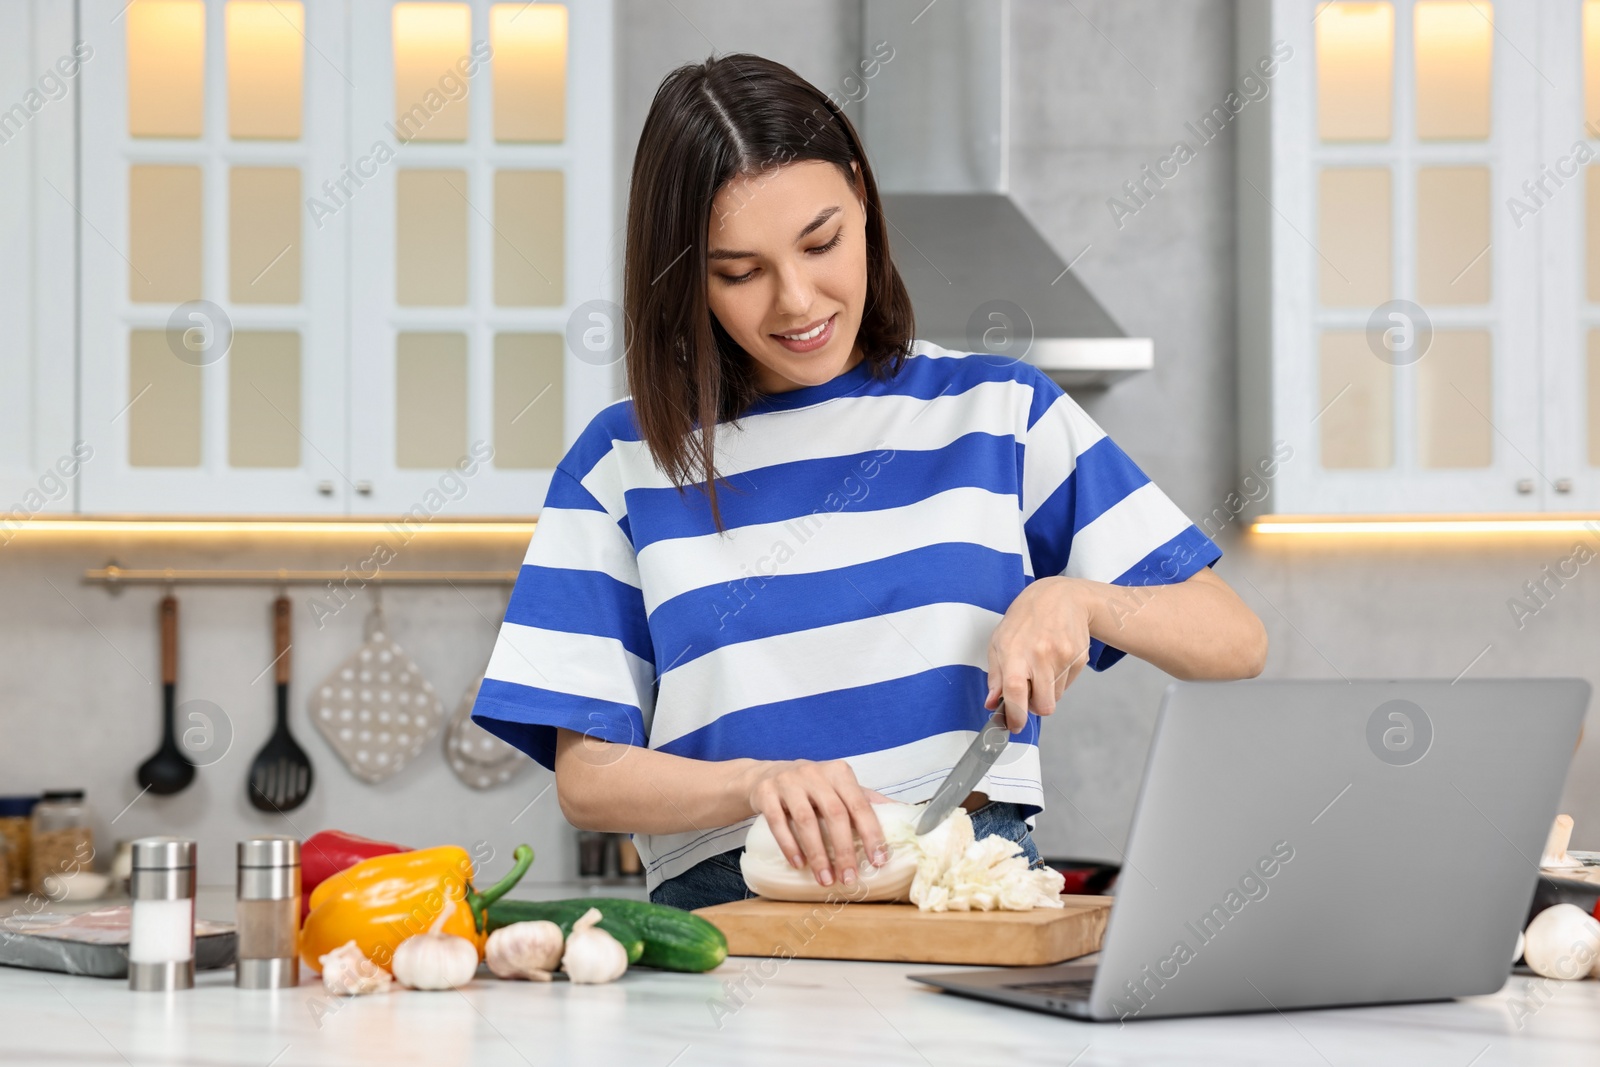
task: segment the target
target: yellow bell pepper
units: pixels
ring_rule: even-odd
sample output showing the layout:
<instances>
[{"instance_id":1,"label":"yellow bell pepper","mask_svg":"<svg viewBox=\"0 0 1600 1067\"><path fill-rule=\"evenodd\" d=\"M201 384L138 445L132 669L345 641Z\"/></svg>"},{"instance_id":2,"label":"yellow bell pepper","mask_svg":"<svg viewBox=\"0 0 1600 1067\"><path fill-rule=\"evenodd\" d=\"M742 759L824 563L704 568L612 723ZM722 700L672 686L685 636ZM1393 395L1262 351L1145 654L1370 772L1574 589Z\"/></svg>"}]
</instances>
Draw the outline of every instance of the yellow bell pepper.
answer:
<instances>
[{"instance_id":1,"label":"yellow bell pepper","mask_svg":"<svg viewBox=\"0 0 1600 1067\"><path fill-rule=\"evenodd\" d=\"M476 945L481 959L485 939L484 910L516 884L533 862L533 850L523 844L515 849L513 869L499 882L481 893L472 888L473 867L468 853L458 846L445 846L372 857L330 877L315 888L310 897L310 911L300 932L300 958L310 970L320 972L320 957L354 939L365 957L386 970L390 969L395 948L408 937L432 930L462 937Z\"/></svg>"}]
</instances>

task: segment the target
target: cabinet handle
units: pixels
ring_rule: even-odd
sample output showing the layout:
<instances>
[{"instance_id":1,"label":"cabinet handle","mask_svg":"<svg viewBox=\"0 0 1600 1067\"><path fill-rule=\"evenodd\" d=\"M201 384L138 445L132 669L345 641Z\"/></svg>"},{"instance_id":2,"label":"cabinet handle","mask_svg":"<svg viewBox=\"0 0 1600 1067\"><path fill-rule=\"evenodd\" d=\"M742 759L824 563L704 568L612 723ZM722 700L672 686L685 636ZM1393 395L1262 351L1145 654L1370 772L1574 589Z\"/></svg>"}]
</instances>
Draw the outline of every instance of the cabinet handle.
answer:
<instances>
[{"instance_id":1,"label":"cabinet handle","mask_svg":"<svg viewBox=\"0 0 1600 1067\"><path fill-rule=\"evenodd\" d=\"M330 480L322 480L317 485L317 490L321 495L330 496L334 493L334 483Z\"/></svg>"},{"instance_id":2,"label":"cabinet handle","mask_svg":"<svg viewBox=\"0 0 1600 1067\"><path fill-rule=\"evenodd\" d=\"M1520 494L1531 494L1534 490L1535 484L1532 478L1522 478L1517 480L1516 485L1516 491Z\"/></svg>"},{"instance_id":3,"label":"cabinet handle","mask_svg":"<svg viewBox=\"0 0 1600 1067\"><path fill-rule=\"evenodd\" d=\"M1556 479L1554 484L1556 491L1563 494L1571 492L1573 485L1573 479L1566 477Z\"/></svg>"},{"instance_id":4,"label":"cabinet handle","mask_svg":"<svg viewBox=\"0 0 1600 1067\"><path fill-rule=\"evenodd\" d=\"M366 496L370 496L373 490L373 485L371 481L365 480L355 482L356 491L360 494Z\"/></svg>"}]
</instances>

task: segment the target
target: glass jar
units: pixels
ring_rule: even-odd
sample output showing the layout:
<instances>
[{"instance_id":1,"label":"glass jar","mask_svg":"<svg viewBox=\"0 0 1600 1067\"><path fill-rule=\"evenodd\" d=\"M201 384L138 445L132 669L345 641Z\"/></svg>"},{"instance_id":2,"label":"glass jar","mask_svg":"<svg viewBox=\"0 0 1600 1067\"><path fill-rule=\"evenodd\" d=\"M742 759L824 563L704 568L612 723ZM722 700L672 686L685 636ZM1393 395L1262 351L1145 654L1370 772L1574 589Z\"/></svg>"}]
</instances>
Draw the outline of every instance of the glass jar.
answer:
<instances>
[{"instance_id":1,"label":"glass jar","mask_svg":"<svg viewBox=\"0 0 1600 1067\"><path fill-rule=\"evenodd\" d=\"M0 836L0 890L9 893L11 861L10 857L11 851L9 843L4 836Z\"/></svg>"},{"instance_id":2,"label":"glass jar","mask_svg":"<svg viewBox=\"0 0 1600 1067\"><path fill-rule=\"evenodd\" d=\"M606 833L595 831L580 830L577 834L578 856L578 874L581 879L601 879L606 873Z\"/></svg>"},{"instance_id":3,"label":"glass jar","mask_svg":"<svg viewBox=\"0 0 1600 1067\"><path fill-rule=\"evenodd\" d=\"M9 882L0 882L0 895L21 895L29 890L29 865L32 811L40 798L33 796L2 796L0 800L0 837L4 838L9 846Z\"/></svg>"},{"instance_id":4,"label":"glass jar","mask_svg":"<svg viewBox=\"0 0 1600 1067\"><path fill-rule=\"evenodd\" d=\"M46 791L33 809L31 824L30 887L35 894L49 895L49 887L44 883L47 876L57 874L67 877L91 867L94 854L90 811L84 800L84 789Z\"/></svg>"}]
</instances>

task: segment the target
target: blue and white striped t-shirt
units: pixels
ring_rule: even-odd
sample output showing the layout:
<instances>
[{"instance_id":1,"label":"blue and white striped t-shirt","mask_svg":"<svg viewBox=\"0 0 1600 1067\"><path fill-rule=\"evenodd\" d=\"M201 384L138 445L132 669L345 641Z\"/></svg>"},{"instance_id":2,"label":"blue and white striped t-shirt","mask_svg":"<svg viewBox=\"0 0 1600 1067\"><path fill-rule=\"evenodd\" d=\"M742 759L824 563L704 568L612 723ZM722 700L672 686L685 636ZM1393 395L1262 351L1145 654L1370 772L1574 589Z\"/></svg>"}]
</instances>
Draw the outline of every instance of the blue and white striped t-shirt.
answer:
<instances>
[{"instance_id":1,"label":"blue and white striped t-shirt","mask_svg":"<svg viewBox=\"0 0 1600 1067\"><path fill-rule=\"evenodd\" d=\"M717 493L726 533L717 533L702 488L679 491L655 464L634 423L631 400L610 405L595 417L557 467L473 712L474 721L551 767L557 727L698 759L846 759L862 784L907 803L929 798L986 718L987 644L1011 601L1038 575L1065 575L1132 586L1181 582L1222 553L1068 395L1032 365L997 356L960 354L919 340L898 376L879 382L864 362L825 383L767 396L715 435L716 462L730 484ZM636 837L650 887L742 842L748 819L729 827ZM1039 718L1033 717L977 788L993 799L1020 803L1031 817L1044 807L1037 745ZM1101 671L1124 654L1095 639L1088 663Z\"/></svg>"}]
</instances>

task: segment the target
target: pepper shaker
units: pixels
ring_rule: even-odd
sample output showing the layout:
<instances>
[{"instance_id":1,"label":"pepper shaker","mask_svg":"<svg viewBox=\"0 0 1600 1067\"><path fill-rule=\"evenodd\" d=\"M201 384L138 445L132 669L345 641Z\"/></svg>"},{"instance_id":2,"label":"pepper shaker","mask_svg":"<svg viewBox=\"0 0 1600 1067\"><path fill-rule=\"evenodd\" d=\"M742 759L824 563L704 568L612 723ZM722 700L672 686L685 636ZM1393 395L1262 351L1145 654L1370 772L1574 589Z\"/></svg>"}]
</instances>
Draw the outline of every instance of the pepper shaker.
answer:
<instances>
[{"instance_id":1,"label":"pepper shaker","mask_svg":"<svg viewBox=\"0 0 1600 1067\"><path fill-rule=\"evenodd\" d=\"M266 835L239 841L237 848L237 887L236 912L238 936L235 984L237 988L266 989L292 987L299 983L298 934L301 887L300 842L293 837Z\"/></svg>"},{"instance_id":2,"label":"pepper shaker","mask_svg":"<svg viewBox=\"0 0 1600 1067\"><path fill-rule=\"evenodd\" d=\"M167 991L194 987L195 841L173 837L151 837L133 841L129 890L132 897L129 952L129 989L137 991Z\"/></svg>"}]
</instances>

